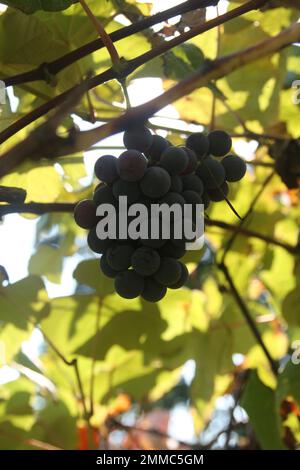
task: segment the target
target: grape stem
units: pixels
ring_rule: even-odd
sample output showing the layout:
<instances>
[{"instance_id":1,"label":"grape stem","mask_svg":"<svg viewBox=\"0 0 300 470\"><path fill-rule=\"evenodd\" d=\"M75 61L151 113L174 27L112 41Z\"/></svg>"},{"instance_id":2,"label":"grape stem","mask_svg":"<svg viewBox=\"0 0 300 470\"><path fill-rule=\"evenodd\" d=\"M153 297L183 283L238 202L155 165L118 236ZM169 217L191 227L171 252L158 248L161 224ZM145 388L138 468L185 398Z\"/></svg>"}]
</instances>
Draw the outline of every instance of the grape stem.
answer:
<instances>
[{"instance_id":1,"label":"grape stem","mask_svg":"<svg viewBox=\"0 0 300 470\"><path fill-rule=\"evenodd\" d=\"M95 16L84 0L79 0L81 5L89 18L93 24L99 36L106 48L111 58L112 64L113 64L113 68L116 72L118 76L122 71L122 67L123 65L117 50L110 36L106 33L105 29L100 22ZM127 108L130 108L130 101L126 83L126 78L117 78L122 88Z\"/></svg>"},{"instance_id":2,"label":"grape stem","mask_svg":"<svg viewBox=\"0 0 300 470\"><path fill-rule=\"evenodd\" d=\"M264 342L261 336L256 324L251 315L246 304L243 299L239 293L237 288L231 276L227 267L224 262L218 264L219 268L223 273L228 283L233 296L236 302L239 307L241 312L247 323L258 343L261 347L269 363L271 369L275 376L275 378L278 374L278 370L277 366Z\"/></svg>"},{"instance_id":3,"label":"grape stem","mask_svg":"<svg viewBox=\"0 0 300 470\"><path fill-rule=\"evenodd\" d=\"M239 224L239 228L242 229L242 228L246 223L253 211L257 202L263 193L265 189L275 175L275 171L271 171L265 179L259 190L252 200L252 201L245 215L242 219ZM233 244L237 235L238 235L238 232L234 232L228 241L224 250L222 258L222 262L225 262L225 259Z\"/></svg>"},{"instance_id":4,"label":"grape stem","mask_svg":"<svg viewBox=\"0 0 300 470\"><path fill-rule=\"evenodd\" d=\"M87 4L85 0L79 0L80 3L85 12L93 24L102 42L106 48L111 58L113 64L116 69L118 69L120 62L120 58L116 48L110 36L106 32L100 21L97 19Z\"/></svg>"}]
</instances>

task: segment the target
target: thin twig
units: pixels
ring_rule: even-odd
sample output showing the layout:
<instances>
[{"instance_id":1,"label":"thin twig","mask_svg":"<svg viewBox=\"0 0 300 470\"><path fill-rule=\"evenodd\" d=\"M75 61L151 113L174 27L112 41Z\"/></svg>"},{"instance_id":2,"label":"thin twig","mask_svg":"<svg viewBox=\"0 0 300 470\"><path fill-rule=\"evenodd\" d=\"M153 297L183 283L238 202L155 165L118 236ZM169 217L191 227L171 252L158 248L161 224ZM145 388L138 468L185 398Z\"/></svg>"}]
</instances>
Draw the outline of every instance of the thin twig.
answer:
<instances>
[{"instance_id":1,"label":"thin twig","mask_svg":"<svg viewBox=\"0 0 300 470\"><path fill-rule=\"evenodd\" d=\"M246 213L242 219L239 224L240 229L241 228L245 225L253 211L256 204L263 193L267 186L274 176L275 174L274 169L266 178L261 186L259 190L253 199ZM224 262L228 252L229 252L234 242L236 237L238 234L238 232L234 232L228 241L224 250L222 257L222 261Z\"/></svg>"},{"instance_id":2,"label":"thin twig","mask_svg":"<svg viewBox=\"0 0 300 470\"><path fill-rule=\"evenodd\" d=\"M96 318L95 332L93 340L91 357L92 357L91 371L90 384L90 414L89 412L90 417L92 417L94 413L94 390L95 374L96 356L97 338L100 326L101 317L102 309L102 297L100 297L98 302L98 306Z\"/></svg>"},{"instance_id":3,"label":"thin twig","mask_svg":"<svg viewBox=\"0 0 300 470\"><path fill-rule=\"evenodd\" d=\"M265 243L281 247L287 251L292 254L300 254L300 246L296 245L295 246L264 234L243 227L239 225L235 225L224 222L220 220L211 219L205 218L205 226L211 226L218 227L224 230L227 230L234 233L234 234L244 236L244 237L255 238L265 242Z\"/></svg>"},{"instance_id":4,"label":"thin twig","mask_svg":"<svg viewBox=\"0 0 300 470\"><path fill-rule=\"evenodd\" d=\"M251 315L246 304L241 296L238 291L225 263L221 261L218 265L219 268L223 273L228 283L233 296L236 302L239 307L241 312L254 336L256 340L261 347L269 363L271 369L275 376L279 375L278 374L278 369L275 362L272 357L261 336L256 324Z\"/></svg>"},{"instance_id":5,"label":"thin twig","mask_svg":"<svg viewBox=\"0 0 300 470\"><path fill-rule=\"evenodd\" d=\"M88 417L88 413L85 400L85 396L82 382L79 370L77 358L73 358L72 360L68 360L41 328L41 327L35 325L41 332L45 340L53 350L56 354L64 363L66 365L74 368L76 378L79 390L80 398L84 413L84 417L86 418Z\"/></svg>"},{"instance_id":6,"label":"thin twig","mask_svg":"<svg viewBox=\"0 0 300 470\"><path fill-rule=\"evenodd\" d=\"M116 48L112 40L105 30L101 23L95 16L87 4L85 0L79 0L80 3L85 12L93 24L109 54L111 58L112 62L115 67L118 67L120 63L120 58Z\"/></svg>"},{"instance_id":7,"label":"thin twig","mask_svg":"<svg viewBox=\"0 0 300 470\"><path fill-rule=\"evenodd\" d=\"M250 369L247 369L237 376L237 378L239 382L239 386L236 391L232 395L234 399L234 403L231 409L228 427L226 431L226 440L224 445L224 449L228 448L231 435L232 431L234 427L234 413L241 399L244 392L247 381L250 375Z\"/></svg>"}]
</instances>

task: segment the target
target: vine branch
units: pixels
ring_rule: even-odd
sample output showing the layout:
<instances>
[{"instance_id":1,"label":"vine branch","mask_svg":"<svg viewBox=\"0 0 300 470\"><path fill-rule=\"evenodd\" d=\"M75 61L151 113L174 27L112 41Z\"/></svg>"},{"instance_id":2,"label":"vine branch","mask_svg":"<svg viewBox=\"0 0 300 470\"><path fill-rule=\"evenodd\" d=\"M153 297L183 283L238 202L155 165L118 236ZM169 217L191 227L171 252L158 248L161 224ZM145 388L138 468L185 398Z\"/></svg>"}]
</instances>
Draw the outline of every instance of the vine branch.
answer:
<instances>
[{"instance_id":1,"label":"vine branch","mask_svg":"<svg viewBox=\"0 0 300 470\"><path fill-rule=\"evenodd\" d=\"M96 39L66 54L51 62L45 63L28 72L18 74L7 78L3 77L2 79L7 86L19 85L27 82L45 80L46 74L53 76L72 64L77 61L94 52L103 48L104 46L102 39ZM176 16L181 15L199 8L203 8L214 5L220 0L188 0L188 1L151 16L145 18L135 23L115 31L109 35L113 43L121 40L171 18Z\"/></svg>"},{"instance_id":2,"label":"vine branch","mask_svg":"<svg viewBox=\"0 0 300 470\"><path fill-rule=\"evenodd\" d=\"M133 59L125 61L121 71L117 71L112 67L100 74L90 78L88 78L84 81L87 91L113 79L124 79L138 68L153 59L167 52L177 46L198 35L208 31L219 25L223 24L252 10L256 9L267 2L264 0L251 0L247 3L194 28L169 41L165 41L164 43ZM0 133L0 144L3 143L18 132L64 102L80 85L76 85L70 89L54 97L33 110L9 126Z\"/></svg>"},{"instance_id":3,"label":"vine branch","mask_svg":"<svg viewBox=\"0 0 300 470\"><path fill-rule=\"evenodd\" d=\"M243 299L239 293L227 267L224 262L218 263L219 268L223 273L228 283L233 296L236 302L239 307L241 312L254 336L257 342L261 347L269 363L271 369L275 376L279 375L278 374L278 370L275 362L272 357L261 336L256 324L251 315L246 304Z\"/></svg>"},{"instance_id":4,"label":"vine branch","mask_svg":"<svg viewBox=\"0 0 300 470\"><path fill-rule=\"evenodd\" d=\"M31 133L25 140L6 152L1 158L0 176L7 174L19 164L28 158L53 158L86 150L99 141L104 138L122 131L130 124L146 120L165 106L189 94L196 89L207 84L213 79L220 78L243 66L280 50L295 42L300 40L300 23L295 23L278 35L235 53L213 61L200 70L196 72L161 95L145 104L130 109L121 116L106 124L88 131L74 133L68 138L59 137L53 131L49 134L49 129L44 125L43 130L48 132L43 137L47 141L41 139L41 126Z\"/></svg>"}]
</instances>

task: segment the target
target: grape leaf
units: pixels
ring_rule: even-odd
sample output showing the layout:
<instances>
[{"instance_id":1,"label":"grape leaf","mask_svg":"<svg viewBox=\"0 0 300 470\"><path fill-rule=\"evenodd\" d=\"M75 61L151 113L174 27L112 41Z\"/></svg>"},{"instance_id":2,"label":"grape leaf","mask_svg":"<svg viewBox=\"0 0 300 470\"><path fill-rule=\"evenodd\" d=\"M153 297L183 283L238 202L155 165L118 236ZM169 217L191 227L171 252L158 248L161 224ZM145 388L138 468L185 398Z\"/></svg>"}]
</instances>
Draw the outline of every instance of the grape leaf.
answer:
<instances>
[{"instance_id":1,"label":"grape leaf","mask_svg":"<svg viewBox=\"0 0 300 470\"><path fill-rule=\"evenodd\" d=\"M66 9L73 4L78 3L79 0L3 0L2 3L10 7L18 9L27 14L33 13L39 10L50 11L54 12Z\"/></svg>"},{"instance_id":2,"label":"grape leaf","mask_svg":"<svg viewBox=\"0 0 300 470\"><path fill-rule=\"evenodd\" d=\"M249 416L250 420L255 432L256 437L264 450L283 450L285 447L282 440L280 422L280 418L277 412L276 405L276 399L275 392L261 383L256 372L252 372L245 389L241 403Z\"/></svg>"}]
</instances>

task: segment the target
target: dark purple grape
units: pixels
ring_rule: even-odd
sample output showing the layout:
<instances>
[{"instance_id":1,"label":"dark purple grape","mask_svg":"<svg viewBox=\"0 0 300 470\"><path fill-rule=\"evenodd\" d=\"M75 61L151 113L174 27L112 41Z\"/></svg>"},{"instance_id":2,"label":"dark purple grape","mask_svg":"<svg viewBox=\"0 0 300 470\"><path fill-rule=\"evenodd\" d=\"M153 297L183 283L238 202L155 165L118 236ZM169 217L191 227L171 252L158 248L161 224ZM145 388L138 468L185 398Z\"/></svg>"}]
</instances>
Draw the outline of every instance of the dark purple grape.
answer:
<instances>
[{"instance_id":1,"label":"dark purple grape","mask_svg":"<svg viewBox=\"0 0 300 470\"><path fill-rule=\"evenodd\" d=\"M229 192L229 187L227 183L225 182L218 188L211 189L207 191L208 196L212 202L219 202L225 200Z\"/></svg>"},{"instance_id":2,"label":"dark purple grape","mask_svg":"<svg viewBox=\"0 0 300 470\"><path fill-rule=\"evenodd\" d=\"M187 147L184 148L188 156L188 162L187 166L183 172L182 171L182 175L188 175L194 172L196 169L198 165L198 160L195 152L191 149Z\"/></svg>"},{"instance_id":3,"label":"dark purple grape","mask_svg":"<svg viewBox=\"0 0 300 470\"><path fill-rule=\"evenodd\" d=\"M96 226L98 219L96 216L96 207L95 203L91 200L81 200L76 206L74 210L74 219L78 226L85 229L90 229Z\"/></svg>"},{"instance_id":4,"label":"dark purple grape","mask_svg":"<svg viewBox=\"0 0 300 470\"><path fill-rule=\"evenodd\" d=\"M200 132L199 132L192 134L188 137L186 142L186 146L191 149L195 152L198 158L204 157L204 156L208 154L209 150L209 141L206 135Z\"/></svg>"},{"instance_id":5,"label":"dark purple grape","mask_svg":"<svg viewBox=\"0 0 300 470\"><path fill-rule=\"evenodd\" d=\"M160 161L161 166L167 170L171 174L181 174L186 168L189 162L188 158L187 153L183 148L170 146L170 147L166 148L162 154Z\"/></svg>"},{"instance_id":6,"label":"dark purple grape","mask_svg":"<svg viewBox=\"0 0 300 470\"><path fill-rule=\"evenodd\" d=\"M111 185L118 178L117 165L117 158L111 155L104 155L97 160L95 164L94 171L98 179L104 182L109 185Z\"/></svg>"},{"instance_id":7,"label":"dark purple grape","mask_svg":"<svg viewBox=\"0 0 300 470\"><path fill-rule=\"evenodd\" d=\"M204 190L204 187L201 179L197 175L193 174L189 175L187 175L182 177L183 187L183 191L191 190L196 192L201 196Z\"/></svg>"},{"instance_id":8,"label":"dark purple grape","mask_svg":"<svg viewBox=\"0 0 300 470\"><path fill-rule=\"evenodd\" d=\"M211 157L207 157L198 167L196 172L204 184L205 188L212 189L221 186L225 180L225 171L223 166L220 162L216 160Z\"/></svg>"},{"instance_id":9,"label":"dark purple grape","mask_svg":"<svg viewBox=\"0 0 300 470\"><path fill-rule=\"evenodd\" d=\"M141 190L144 195L150 198L156 199L160 198L166 194L169 190L171 185L171 180L170 176L167 171L163 168L157 167L151 167L147 169L147 170L143 178L140 183Z\"/></svg>"},{"instance_id":10,"label":"dark purple grape","mask_svg":"<svg viewBox=\"0 0 300 470\"><path fill-rule=\"evenodd\" d=\"M151 163L155 163L159 161L163 152L166 148L170 146L170 144L167 140L162 137L158 135L154 135L152 141L152 143L150 147L145 153L146 156L150 159Z\"/></svg>"},{"instance_id":11,"label":"dark purple grape","mask_svg":"<svg viewBox=\"0 0 300 470\"><path fill-rule=\"evenodd\" d=\"M112 190L113 190L114 197L118 200L120 196L127 196L127 204L130 205L138 201L140 197L141 193L139 185L139 183L135 182L130 182L119 179L113 184Z\"/></svg>"},{"instance_id":12,"label":"dark purple grape","mask_svg":"<svg viewBox=\"0 0 300 470\"><path fill-rule=\"evenodd\" d=\"M160 284L152 278L147 278L149 279L145 279L145 284L144 289L142 294L142 298L147 301L152 302L157 302L159 301L166 295L167 289L166 287Z\"/></svg>"},{"instance_id":13,"label":"dark purple grape","mask_svg":"<svg viewBox=\"0 0 300 470\"><path fill-rule=\"evenodd\" d=\"M150 131L147 127L143 126L135 126L125 131L124 135L123 140L125 147L129 150L134 149L139 151L144 152L152 146L153 137Z\"/></svg>"},{"instance_id":14,"label":"dark purple grape","mask_svg":"<svg viewBox=\"0 0 300 470\"><path fill-rule=\"evenodd\" d=\"M210 154L217 157L221 157L226 155L230 152L232 145L232 140L230 136L227 132L220 130L215 130L211 132L210 132L208 136L209 144L209 150Z\"/></svg>"},{"instance_id":15,"label":"dark purple grape","mask_svg":"<svg viewBox=\"0 0 300 470\"><path fill-rule=\"evenodd\" d=\"M189 276L189 273L187 268L185 264L181 263L180 262L181 272L180 277L177 282L168 287L172 288L170 289L178 289L184 286L184 285L187 281Z\"/></svg>"},{"instance_id":16,"label":"dark purple grape","mask_svg":"<svg viewBox=\"0 0 300 470\"><path fill-rule=\"evenodd\" d=\"M225 177L227 181L232 182L236 182L241 180L244 176L246 172L247 168L245 161L240 158L240 157L233 155L228 155L221 162L225 170Z\"/></svg>"},{"instance_id":17,"label":"dark purple grape","mask_svg":"<svg viewBox=\"0 0 300 470\"><path fill-rule=\"evenodd\" d=\"M132 270L127 270L117 274L115 280L115 289L118 294L122 297L126 299L132 299L137 297L141 295L144 289L144 281L143 277L139 275L139 274Z\"/></svg>"},{"instance_id":18,"label":"dark purple grape","mask_svg":"<svg viewBox=\"0 0 300 470\"><path fill-rule=\"evenodd\" d=\"M162 257L159 268L155 274L154 279L159 283L167 287L171 286L176 283L179 279L181 274L181 267L178 261L171 257Z\"/></svg>"},{"instance_id":19,"label":"dark purple grape","mask_svg":"<svg viewBox=\"0 0 300 470\"><path fill-rule=\"evenodd\" d=\"M122 180L132 182L138 181L142 179L146 171L147 167L147 160L144 155L140 152L136 150L127 150L120 155L117 161L117 170L119 175Z\"/></svg>"}]
</instances>

